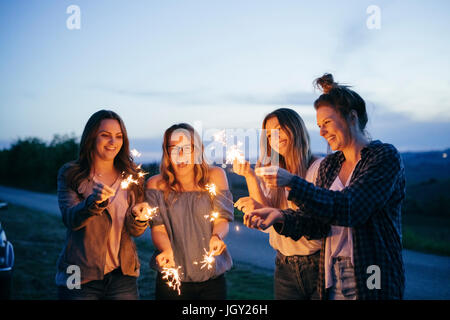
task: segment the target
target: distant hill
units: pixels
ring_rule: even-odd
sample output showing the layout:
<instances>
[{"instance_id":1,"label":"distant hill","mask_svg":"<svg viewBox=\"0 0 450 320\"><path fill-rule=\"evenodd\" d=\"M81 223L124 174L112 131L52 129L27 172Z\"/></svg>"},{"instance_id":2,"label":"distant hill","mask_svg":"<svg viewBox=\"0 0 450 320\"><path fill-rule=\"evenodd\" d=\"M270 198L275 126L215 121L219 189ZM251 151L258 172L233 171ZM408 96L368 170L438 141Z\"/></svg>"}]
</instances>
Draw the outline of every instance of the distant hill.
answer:
<instances>
[{"instance_id":1,"label":"distant hill","mask_svg":"<svg viewBox=\"0 0 450 320\"><path fill-rule=\"evenodd\" d=\"M432 179L440 180L443 179L450 179L450 149L442 151L424 152L409 152L401 154L404 163L407 182L408 185L414 184Z\"/></svg>"}]
</instances>

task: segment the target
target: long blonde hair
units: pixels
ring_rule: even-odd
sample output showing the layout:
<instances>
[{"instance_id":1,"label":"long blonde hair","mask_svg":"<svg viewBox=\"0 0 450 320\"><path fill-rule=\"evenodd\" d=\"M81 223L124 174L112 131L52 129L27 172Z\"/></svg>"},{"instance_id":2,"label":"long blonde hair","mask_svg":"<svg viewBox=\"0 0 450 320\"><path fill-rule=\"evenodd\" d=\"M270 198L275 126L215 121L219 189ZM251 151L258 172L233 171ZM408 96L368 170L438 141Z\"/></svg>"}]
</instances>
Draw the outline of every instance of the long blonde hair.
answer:
<instances>
[{"instance_id":1,"label":"long blonde hair","mask_svg":"<svg viewBox=\"0 0 450 320\"><path fill-rule=\"evenodd\" d=\"M194 181L197 187L204 189L209 179L209 166L205 158L204 151L204 147L200 137L191 125L184 123L179 123L172 126L165 131L162 145L163 153L160 166L160 173L162 178L158 183L160 187L164 192L165 200L167 201L170 191L174 191L176 192L183 191L181 186L177 180L170 158L170 154L168 149L171 136L173 132L180 130L191 140L191 146L193 146L194 158Z\"/></svg>"},{"instance_id":2,"label":"long blonde hair","mask_svg":"<svg viewBox=\"0 0 450 320\"><path fill-rule=\"evenodd\" d=\"M270 113L263 119L262 130L260 145L261 155L256 166L269 166L275 163L275 159L279 159L279 167L286 169L291 173L299 176L305 178L307 170L313 159L310 147L310 138L304 122L297 112L288 108L280 108ZM286 132L289 137L290 144L288 146L287 157L280 155L271 147L266 134L266 125L268 120L273 117L276 117L282 129ZM272 192L272 205L277 208L286 209L288 206L284 188L277 188L276 192Z\"/></svg>"}]
</instances>

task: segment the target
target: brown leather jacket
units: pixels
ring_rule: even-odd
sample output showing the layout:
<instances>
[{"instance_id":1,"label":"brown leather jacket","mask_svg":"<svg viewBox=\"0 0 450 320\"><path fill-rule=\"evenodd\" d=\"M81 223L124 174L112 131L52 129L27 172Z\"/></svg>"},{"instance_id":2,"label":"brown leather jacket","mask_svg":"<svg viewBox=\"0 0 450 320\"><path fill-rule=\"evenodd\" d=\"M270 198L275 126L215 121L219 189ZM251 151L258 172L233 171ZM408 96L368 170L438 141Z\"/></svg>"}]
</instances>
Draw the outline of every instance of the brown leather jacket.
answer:
<instances>
[{"instance_id":1,"label":"brown leather jacket","mask_svg":"<svg viewBox=\"0 0 450 320\"><path fill-rule=\"evenodd\" d=\"M58 171L57 188L58 201L63 222L67 229L65 244L57 262L56 284L64 287L70 274L67 269L71 264L79 267L81 272L81 284L94 280L103 280L106 255L106 248L112 222L107 209L96 204L92 196L84 198L81 192L71 189L66 180L65 173L71 163L67 163ZM135 244L131 237L137 237L143 234L149 223L136 221L132 213L132 206L144 199L135 199L135 195L131 190L128 194L129 207L126 214L121 236L119 255L121 271L125 275L138 277L140 266ZM87 179L79 185L92 183L92 180Z\"/></svg>"}]
</instances>

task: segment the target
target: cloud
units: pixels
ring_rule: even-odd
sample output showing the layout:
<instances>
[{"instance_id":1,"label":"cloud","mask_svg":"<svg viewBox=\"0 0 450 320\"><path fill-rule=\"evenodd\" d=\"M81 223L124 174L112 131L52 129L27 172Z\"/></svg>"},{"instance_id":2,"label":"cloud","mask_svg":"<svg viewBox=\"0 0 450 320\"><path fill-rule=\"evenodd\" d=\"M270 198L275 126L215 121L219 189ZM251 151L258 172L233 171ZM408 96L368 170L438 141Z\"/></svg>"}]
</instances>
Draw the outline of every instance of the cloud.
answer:
<instances>
[{"instance_id":1,"label":"cloud","mask_svg":"<svg viewBox=\"0 0 450 320\"><path fill-rule=\"evenodd\" d=\"M231 94L224 96L224 100L229 102L233 102L237 104L267 105L308 105L312 105L314 101L317 97L317 95L312 93L306 92L299 92L283 92L270 95L271 94Z\"/></svg>"},{"instance_id":2,"label":"cloud","mask_svg":"<svg viewBox=\"0 0 450 320\"><path fill-rule=\"evenodd\" d=\"M230 104L241 105L268 105L275 106L280 105L284 106L291 105L312 105L318 95L312 92L304 92L298 91L292 92L266 93L262 94L254 93L247 94L245 93L213 93L207 90L177 91L161 91L148 89L138 90L134 90L101 86L95 86L93 88L115 94L131 97L155 99L159 101L163 100L168 103L172 103L190 105L207 105L211 106L216 105Z\"/></svg>"},{"instance_id":3,"label":"cloud","mask_svg":"<svg viewBox=\"0 0 450 320\"><path fill-rule=\"evenodd\" d=\"M411 151L438 150L447 148L450 146L448 138L450 135L450 121L424 121L414 120L408 113L402 112L392 112L383 107L379 107L369 112L369 117L368 130L373 139L377 139L394 144L400 151Z\"/></svg>"}]
</instances>

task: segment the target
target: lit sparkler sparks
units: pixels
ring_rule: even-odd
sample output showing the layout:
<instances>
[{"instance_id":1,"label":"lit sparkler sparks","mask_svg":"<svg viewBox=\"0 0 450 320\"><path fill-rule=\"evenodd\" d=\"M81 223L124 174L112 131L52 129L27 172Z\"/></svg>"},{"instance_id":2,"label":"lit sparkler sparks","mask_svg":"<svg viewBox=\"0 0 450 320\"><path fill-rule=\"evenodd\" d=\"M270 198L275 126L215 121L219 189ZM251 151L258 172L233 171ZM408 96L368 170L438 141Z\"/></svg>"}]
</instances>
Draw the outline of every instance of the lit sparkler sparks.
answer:
<instances>
[{"instance_id":1,"label":"lit sparkler sparks","mask_svg":"<svg viewBox=\"0 0 450 320\"><path fill-rule=\"evenodd\" d=\"M213 250L209 255L205 248L204 250L205 252L205 256L204 254L203 259L200 263L202 263L201 269L207 267L208 270L212 268L212 265L215 261L214 255L214 251Z\"/></svg>"},{"instance_id":2,"label":"lit sparkler sparks","mask_svg":"<svg viewBox=\"0 0 450 320\"><path fill-rule=\"evenodd\" d=\"M138 151L136 149L132 149L131 152L132 156L135 157L140 157L142 154Z\"/></svg>"},{"instance_id":3,"label":"lit sparkler sparks","mask_svg":"<svg viewBox=\"0 0 450 320\"><path fill-rule=\"evenodd\" d=\"M224 146L226 145L226 134L225 130L221 130L213 135L213 140L220 143Z\"/></svg>"},{"instance_id":4,"label":"lit sparkler sparks","mask_svg":"<svg viewBox=\"0 0 450 320\"><path fill-rule=\"evenodd\" d=\"M206 186L205 186L207 191L212 195L210 196L216 196L216 185L212 183L210 184L206 184Z\"/></svg>"},{"instance_id":5,"label":"lit sparkler sparks","mask_svg":"<svg viewBox=\"0 0 450 320\"><path fill-rule=\"evenodd\" d=\"M227 147L226 156L226 163L232 163L236 160L237 160L241 163L245 162L245 158L241 149L240 148L242 147L243 143L239 141L236 145L227 146L227 139L226 132L225 130L221 130L213 135L213 140Z\"/></svg>"},{"instance_id":6,"label":"lit sparkler sparks","mask_svg":"<svg viewBox=\"0 0 450 320\"><path fill-rule=\"evenodd\" d=\"M144 216L145 219L147 220L151 220L155 217L156 217L159 207L155 207L151 208L146 208L146 212ZM138 217L134 218L137 219L137 218Z\"/></svg>"},{"instance_id":7,"label":"lit sparkler sparks","mask_svg":"<svg viewBox=\"0 0 450 320\"><path fill-rule=\"evenodd\" d=\"M219 216L219 212L215 211L214 211L209 215L204 215L205 219L211 218L210 219L211 222L218 218Z\"/></svg>"},{"instance_id":8,"label":"lit sparkler sparks","mask_svg":"<svg viewBox=\"0 0 450 320\"><path fill-rule=\"evenodd\" d=\"M162 269L162 278L163 280L167 280L166 284L172 289L177 291L179 296L181 293L180 289L181 285L180 275L179 272L180 266L176 267L178 268L168 268L166 267Z\"/></svg>"},{"instance_id":9,"label":"lit sparkler sparks","mask_svg":"<svg viewBox=\"0 0 450 320\"><path fill-rule=\"evenodd\" d=\"M148 174L148 172L143 171L141 167L142 167L142 164L139 164L136 168L138 171L139 169L138 176L140 178L141 178Z\"/></svg>"},{"instance_id":10,"label":"lit sparkler sparks","mask_svg":"<svg viewBox=\"0 0 450 320\"><path fill-rule=\"evenodd\" d=\"M229 147L226 153L226 162L228 163L232 163L236 160L238 160L238 162L243 163L245 162L245 158L242 151L240 149L241 145L242 147L242 142L239 142L235 145L233 145Z\"/></svg>"},{"instance_id":11,"label":"lit sparkler sparks","mask_svg":"<svg viewBox=\"0 0 450 320\"><path fill-rule=\"evenodd\" d=\"M219 190L218 192L216 186L214 183L210 183L210 184L205 185L206 189L210 194L213 197L217 195L217 193L222 194ZM233 201L225 197L223 198L233 203ZM210 216L205 215L205 219L206 218ZM213 221L212 219L211 221Z\"/></svg>"},{"instance_id":12,"label":"lit sparkler sparks","mask_svg":"<svg viewBox=\"0 0 450 320\"><path fill-rule=\"evenodd\" d=\"M134 177L130 174L126 179L121 182L121 188L123 189L127 189L131 183L138 184L138 180L132 178Z\"/></svg>"}]
</instances>

